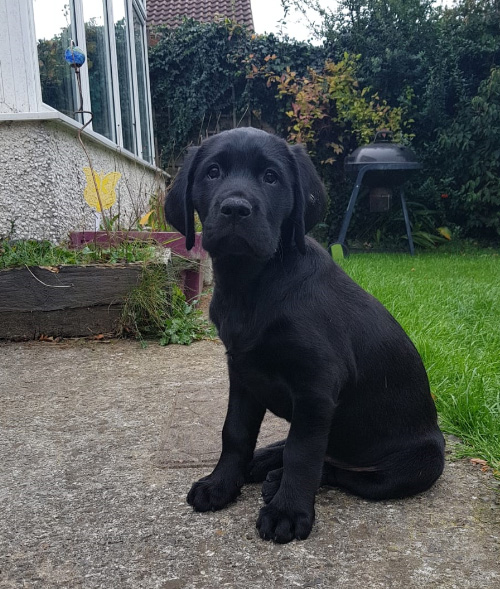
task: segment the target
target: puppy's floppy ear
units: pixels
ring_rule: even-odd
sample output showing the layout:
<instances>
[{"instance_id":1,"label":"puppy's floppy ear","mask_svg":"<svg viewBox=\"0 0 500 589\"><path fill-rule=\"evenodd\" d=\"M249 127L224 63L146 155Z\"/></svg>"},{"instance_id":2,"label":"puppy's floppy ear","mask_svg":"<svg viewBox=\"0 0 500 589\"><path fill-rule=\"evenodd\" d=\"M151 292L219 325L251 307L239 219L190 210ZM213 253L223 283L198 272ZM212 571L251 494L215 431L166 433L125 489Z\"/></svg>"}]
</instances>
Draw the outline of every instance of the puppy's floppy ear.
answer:
<instances>
[{"instance_id":1,"label":"puppy's floppy ear","mask_svg":"<svg viewBox=\"0 0 500 589\"><path fill-rule=\"evenodd\" d=\"M192 185L199 147L190 147L181 169L175 178L173 184L166 197L165 204L165 217L168 223L172 225L186 237L186 249L189 250L193 247L195 239L194 222L194 208L192 196Z\"/></svg>"},{"instance_id":2,"label":"puppy's floppy ear","mask_svg":"<svg viewBox=\"0 0 500 589\"><path fill-rule=\"evenodd\" d=\"M304 215L304 229L305 233L311 230L325 216L327 200L325 189L321 180L303 144L297 144L290 146L297 165L300 181L305 198Z\"/></svg>"}]
</instances>

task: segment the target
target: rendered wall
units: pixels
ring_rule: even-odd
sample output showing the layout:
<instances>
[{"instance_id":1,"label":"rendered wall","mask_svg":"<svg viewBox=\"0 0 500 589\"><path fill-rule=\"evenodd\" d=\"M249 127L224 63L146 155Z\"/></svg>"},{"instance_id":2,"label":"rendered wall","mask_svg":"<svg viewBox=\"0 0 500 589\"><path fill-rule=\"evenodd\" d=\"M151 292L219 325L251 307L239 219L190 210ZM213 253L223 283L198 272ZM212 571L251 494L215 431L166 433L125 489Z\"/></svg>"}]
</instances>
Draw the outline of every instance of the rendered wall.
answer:
<instances>
[{"instance_id":1,"label":"rendered wall","mask_svg":"<svg viewBox=\"0 0 500 589\"><path fill-rule=\"evenodd\" d=\"M85 154L77 138L77 131L59 121L36 120L18 121L0 121L0 237L9 236L13 239L47 239L54 242L66 241L69 231L95 229L95 211L84 201L83 194L87 182L82 168L89 165ZM100 173L118 172L122 175L116 186L117 201L109 211L105 211L108 217L119 214L120 227L126 229L135 227L139 218L149 210L149 201L154 193L164 193L165 179L161 172L100 143L85 135L83 139L90 156L94 170Z\"/></svg>"}]
</instances>

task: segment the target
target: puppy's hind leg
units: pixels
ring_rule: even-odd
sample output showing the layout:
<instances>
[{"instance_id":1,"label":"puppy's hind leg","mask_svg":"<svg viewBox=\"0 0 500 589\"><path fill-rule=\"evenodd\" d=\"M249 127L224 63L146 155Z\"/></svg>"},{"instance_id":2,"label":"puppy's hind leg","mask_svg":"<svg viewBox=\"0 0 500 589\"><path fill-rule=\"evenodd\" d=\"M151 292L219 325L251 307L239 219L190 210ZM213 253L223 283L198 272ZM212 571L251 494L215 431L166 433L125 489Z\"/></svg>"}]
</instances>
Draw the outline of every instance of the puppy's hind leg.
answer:
<instances>
[{"instance_id":1,"label":"puppy's hind leg","mask_svg":"<svg viewBox=\"0 0 500 589\"><path fill-rule=\"evenodd\" d=\"M266 504L270 503L279 489L281 482L283 474L283 468L279 468L268 473L266 478L262 486L262 495L263 499Z\"/></svg>"},{"instance_id":2,"label":"puppy's hind leg","mask_svg":"<svg viewBox=\"0 0 500 589\"><path fill-rule=\"evenodd\" d=\"M279 469L283 467L283 453L286 440L281 440L257 450L254 453L253 458L249 464L245 481L249 483L264 482L269 472Z\"/></svg>"},{"instance_id":3,"label":"puppy's hind leg","mask_svg":"<svg viewBox=\"0 0 500 589\"><path fill-rule=\"evenodd\" d=\"M324 462L321 485L326 485L340 487L354 494L369 500L387 500L401 498L418 494L430 488L442 473L444 465L444 441L440 433L432 439L425 440L411 448L407 448L372 467L357 467L344 465L340 467L331 461Z\"/></svg>"}]
</instances>

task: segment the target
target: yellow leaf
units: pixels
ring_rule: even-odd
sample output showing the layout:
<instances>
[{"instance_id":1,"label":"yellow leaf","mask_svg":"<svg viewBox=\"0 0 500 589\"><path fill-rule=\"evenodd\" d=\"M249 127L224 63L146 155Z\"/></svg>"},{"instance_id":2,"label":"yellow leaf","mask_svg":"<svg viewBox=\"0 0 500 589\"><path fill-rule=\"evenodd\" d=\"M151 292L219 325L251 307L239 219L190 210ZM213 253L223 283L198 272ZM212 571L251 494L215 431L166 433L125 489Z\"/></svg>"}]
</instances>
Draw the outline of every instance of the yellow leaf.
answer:
<instances>
[{"instance_id":1,"label":"yellow leaf","mask_svg":"<svg viewBox=\"0 0 500 589\"><path fill-rule=\"evenodd\" d=\"M452 239L451 235L451 231L446 227L441 227L437 228L438 233L443 237L448 240L450 240Z\"/></svg>"},{"instance_id":2,"label":"yellow leaf","mask_svg":"<svg viewBox=\"0 0 500 589\"><path fill-rule=\"evenodd\" d=\"M109 209L116 201L116 194L115 189L118 181L121 177L121 173L115 172L111 172L105 175L91 170L88 166L83 169L87 181L87 185L84 189L84 198L87 203L101 213L101 204L104 209ZM99 197L101 202L99 202Z\"/></svg>"},{"instance_id":3,"label":"yellow leaf","mask_svg":"<svg viewBox=\"0 0 500 589\"><path fill-rule=\"evenodd\" d=\"M139 221L139 223L141 226L145 226L148 222L149 219L153 212L152 210L150 211L144 215L143 215Z\"/></svg>"}]
</instances>

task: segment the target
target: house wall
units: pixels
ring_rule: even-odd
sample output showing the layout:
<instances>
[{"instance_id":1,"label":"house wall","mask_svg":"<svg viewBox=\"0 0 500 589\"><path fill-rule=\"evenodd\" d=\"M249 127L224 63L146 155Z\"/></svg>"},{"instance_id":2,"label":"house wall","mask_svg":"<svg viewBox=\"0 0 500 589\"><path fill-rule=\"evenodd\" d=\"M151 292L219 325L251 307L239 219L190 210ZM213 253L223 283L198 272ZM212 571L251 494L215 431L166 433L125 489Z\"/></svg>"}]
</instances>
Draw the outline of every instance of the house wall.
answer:
<instances>
[{"instance_id":1,"label":"house wall","mask_svg":"<svg viewBox=\"0 0 500 589\"><path fill-rule=\"evenodd\" d=\"M95 230L95 211L85 201L83 197L86 179L82 168L90 166L86 156L77 138L77 128L58 118L51 120L0 120L0 237L8 236L14 239L47 239L55 243L65 241L70 230ZM165 187L165 177L159 170L123 153L116 147L106 145L90 136L84 134L83 139L90 156L94 170L100 173L118 172L122 175L116 187L117 201L109 211L105 211L106 217L119 215L119 226L124 229L135 227L139 218L149 210L149 201L154 194L163 194Z\"/></svg>"}]
</instances>

